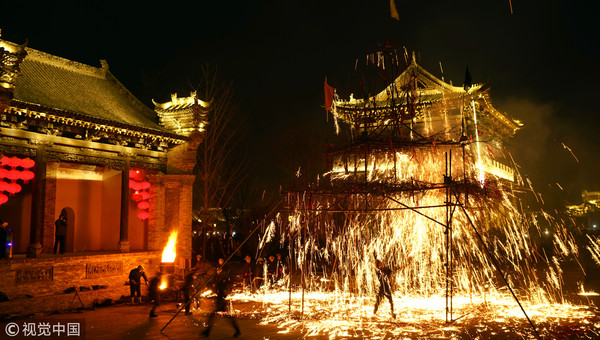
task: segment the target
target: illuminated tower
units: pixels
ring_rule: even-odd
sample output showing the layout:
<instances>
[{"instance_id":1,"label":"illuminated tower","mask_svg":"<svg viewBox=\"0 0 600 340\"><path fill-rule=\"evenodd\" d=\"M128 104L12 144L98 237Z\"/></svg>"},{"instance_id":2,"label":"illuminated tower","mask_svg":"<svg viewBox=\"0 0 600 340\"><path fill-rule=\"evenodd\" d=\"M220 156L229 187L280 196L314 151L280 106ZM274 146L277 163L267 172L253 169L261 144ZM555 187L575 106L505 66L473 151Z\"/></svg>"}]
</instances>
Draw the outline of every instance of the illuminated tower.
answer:
<instances>
[{"instance_id":1,"label":"illuminated tower","mask_svg":"<svg viewBox=\"0 0 600 340\"><path fill-rule=\"evenodd\" d=\"M361 78L362 98L338 99L335 94L331 111L336 122L351 137L343 146L331 147L328 155L329 169L316 183L302 191L292 191L286 196L289 235L303 273L317 271L329 275L331 284L340 290L363 294L372 294L376 291L373 275L376 259L382 260L385 265L395 268L396 294L429 296L445 292L447 320L452 318L452 296L456 294L484 295L498 292L497 288L507 283L497 281L497 275L507 264L523 261L523 269L513 274L523 286L531 287L539 284L536 278L529 277L533 248L527 237L528 231L515 190L522 185L505 143L521 125L492 106L488 86L467 84L458 88L437 78L418 65L414 54L402 72L397 72L402 53L395 49L387 49L367 56L367 64L378 79L394 79L379 89L368 91L367 77Z\"/></svg>"}]
</instances>

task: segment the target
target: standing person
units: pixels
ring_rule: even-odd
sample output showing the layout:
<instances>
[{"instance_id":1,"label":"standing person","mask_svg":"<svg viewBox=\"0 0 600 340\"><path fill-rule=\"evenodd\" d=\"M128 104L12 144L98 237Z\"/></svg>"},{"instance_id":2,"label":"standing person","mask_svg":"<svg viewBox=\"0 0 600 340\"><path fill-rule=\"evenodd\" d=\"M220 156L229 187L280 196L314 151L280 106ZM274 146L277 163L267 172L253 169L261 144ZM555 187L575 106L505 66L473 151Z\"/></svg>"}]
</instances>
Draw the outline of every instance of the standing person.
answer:
<instances>
[{"instance_id":1,"label":"standing person","mask_svg":"<svg viewBox=\"0 0 600 340\"><path fill-rule=\"evenodd\" d=\"M129 276L130 289L131 303L135 305L135 301L136 293L140 303L141 303L141 278L145 278L144 279L147 285L148 283L148 279L145 273L142 265L139 266L131 270Z\"/></svg>"},{"instance_id":2,"label":"standing person","mask_svg":"<svg viewBox=\"0 0 600 340\"><path fill-rule=\"evenodd\" d=\"M190 315L193 313L190 311L191 303L191 297L195 294L196 290L194 285L197 276L195 272L194 273L193 271L186 275L184 283L182 290L184 295L185 307L185 315Z\"/></svg>"},{"instance_id":3,"label":"standing person","mask_svg":"<svg viewBox=\"0 0 600 340\"><path fill-rule=\"evenodd\" d=\"M282 254L278 253L276 255L276 280L279 280L283 278L286 268L286 266L282 258Z\"/></svg>"},{"instance_id":4,"label":"standing person","mask_svg":"<svg viewBox=\"0 0 600 340\"><path fill-rule=\"evenodd\" d=\"M9 232L8 223L8 222L0 220L0 258L6 258L8 257L7 252L7 236Z\"/></svg>"},{"instance_id":5,"label":"standing person","mask_svg":"<svg viewBox=\"0 0 600 340\"><path fill-rule=\"evenodd\" d=\"M395 320L396 316L394 312L394 308L392 296L392 291L390 283L392 270L388 267L384 266L380 260L376 259L376 272L379 283L379 286L373 313L376 314L381 300L384 296L388 299L390 303L392 316Z\"/></svg>"},{"instance_id":6,"label":"standing person","mask_svg":"<svg viewBox=\"0 0 600 340\"><path fill-rule=\"evenodd\" d=\"M67 217L62 213L55 222L55 235L54 254L57 255L57 250L59 248L60 254L64 254L66 247L67 222Z\"/></svg>"},{"instance_id":7,"label":"standing person","mask_svg":"<svg viewBox=\"0 0 600 340\"><path fill-rule=\"evenodd\" d=\"M218 264L217 268L221 268L224 274L227 275L229 274L229 266L225 264L225 262L224 258L219 258L218 260Z\"/></svg>"},{"instance_id":8,"label":"standing person","mask_svg":"<svg viewBox=\"0 0 600 340\"><path fill-rule=\"evenodd\" d=\"M200 277L202 277L209 274L210 269L211 265L203 258L201 254L197 254L196 257L196 263L194 267L193 266L193 271Z\"/></svg>"},{"instance_id":9,"label":"standing person","mask_svg":"<svg viewBox=\"0 0 600 340\"><path fill-rule=\"evenodd\" d=\"M263 285L264 281L264 273L265 273L264 269L264 265L263 258L258 258L255 266L254 277L253 279L255 290L260 288Z\"/></svg>"},{"instance_id":10,"label":"standing person","mask_svg":"<svg viewBox=\"0 0 600 340\"><path fill-rule=\"evenodd\" d=\"M0 258L7 258L7 248L6 244L8 231L8 222L0 220Z\"/></svg>"},{"instance_id":11,"label":"standing person","mask_svg":"<svg viewBox=\"0 0 600 340\"><path fill-rule=\"evenodd\" d=\"M254 293L253 284L252 285L254 273L254 265L250 256L248 254L245 258L245 262L243 268L242 289L242 293L244 293L246 289L246 286L249 286L252 293Z\"/></svg>"},{"instance_id":12,"label":"standing person","mask_svg":"<svg viewBox=\"0 0 600 340\"><path fill-rule=\"evenodd\" d=\"M267 273L269 285L269 288L271 288L275 282L276 280L277 268L277 264L275 261L275 257L271 254L268 259L267 268Z\"/></svg>"},{"instance_id":13,"label":"standing person","mask_svg":"<svg viewBox=\"0 0 600 340\"><path fill-rule=\"evenodd\" d=\"M227 312L227 302L226 298L228 293L230 280L228 276L219 268L215 277L214 288L217 294L217 299L215 303L215 308L209 316L207 321L208 325L202 334L207 338L214 323L214 319L217 312ZM224 314L229 318L236 332L233 335L233 337L238 337L241 333L240 329L233 315L228 313Z\"/></svg>"},{"instance_id":14,"label":"standing person","mask_svg":"<svg viewBox=\"0 0 600 340\"><path fill-rule=\"evenodd\" d=\"M149 296L150 300L153 305L152 309L150 310L149 317L155 317L159 316L155 313L156 308L159 306L160 296L160 285L162 276L162 272L157 272L156 276L151 279L149 286Z\"/></svg>"}]
</instances>

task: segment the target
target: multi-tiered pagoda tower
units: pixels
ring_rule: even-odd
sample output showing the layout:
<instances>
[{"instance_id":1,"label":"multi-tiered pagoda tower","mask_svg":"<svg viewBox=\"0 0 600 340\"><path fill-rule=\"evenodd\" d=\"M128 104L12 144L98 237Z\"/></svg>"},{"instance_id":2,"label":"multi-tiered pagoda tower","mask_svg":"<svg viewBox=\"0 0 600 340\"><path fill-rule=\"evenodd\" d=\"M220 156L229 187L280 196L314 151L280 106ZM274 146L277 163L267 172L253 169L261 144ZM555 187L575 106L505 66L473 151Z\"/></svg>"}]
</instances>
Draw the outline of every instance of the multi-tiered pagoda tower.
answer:
<instances>
[{"instance_id":1,"label":"multi-tiered pagoda tower","mask_svg":"<svg viewBox=\"0 0 600 340\"><path fill-rule=\"evenodd\" d=\"M454 86L435 77L420 66L413 55L406 68L378 93L357 100L352 93L347 100L333 97L331 112L350 137L346 144L331 148L329 154L330 170L309 188L287 194L290 243L294 245L291 251L305 277L307 273L324 275L327 288L364 295L376 293L377 285L374 271L376 258L393 269L394 294L426 296L445 295L447 318L452 316L452 296L489 296L500 293L500 288L517 286L533 293L527 297L547 299L560 285L531 276L531 265L536 249L528 237L529 227L516 195L522 188L520 178L505 145L521 124L492 106L488 86L467 82L461 87ZM367 57L367 63L381 75L398 67L403 55L393 48Z\"/></svg>"}]
</instances>

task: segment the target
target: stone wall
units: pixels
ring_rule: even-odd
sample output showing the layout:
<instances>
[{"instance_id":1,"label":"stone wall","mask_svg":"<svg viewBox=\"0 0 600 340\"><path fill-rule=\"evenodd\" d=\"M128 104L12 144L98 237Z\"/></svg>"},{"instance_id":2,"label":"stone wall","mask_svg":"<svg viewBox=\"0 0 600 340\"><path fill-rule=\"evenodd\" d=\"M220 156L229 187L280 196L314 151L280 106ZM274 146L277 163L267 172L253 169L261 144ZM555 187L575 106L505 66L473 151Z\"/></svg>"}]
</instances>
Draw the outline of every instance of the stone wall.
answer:
<instances>
[{"instance_id":1,"label":"stone wall","mask_svg":"<svg viewBox=\"0 0 600 340\"><path fill-rule=\"evenodd\" d=\"M0 314L20 315L81 307L81 303L75 298L75 292L65 294L64 291L70 287L75 286L86 308L90 307L97 301L108 299L118 300L122 296L129 296L129 286L124 283L128 281L129 271L141 264L146 270L146 274L149 280L159 270L161 253L157 251L142 252L64 256L57 257L23 258L8 260L0 260L0 270L3 274L0 284L0 291L8 296L9 301L0 303ZM107 286L98 290L80 291L81 286L92 288L92 286ZM142 295L147 295L147 289L142 288Z\"/></svg>"}]
</instances>

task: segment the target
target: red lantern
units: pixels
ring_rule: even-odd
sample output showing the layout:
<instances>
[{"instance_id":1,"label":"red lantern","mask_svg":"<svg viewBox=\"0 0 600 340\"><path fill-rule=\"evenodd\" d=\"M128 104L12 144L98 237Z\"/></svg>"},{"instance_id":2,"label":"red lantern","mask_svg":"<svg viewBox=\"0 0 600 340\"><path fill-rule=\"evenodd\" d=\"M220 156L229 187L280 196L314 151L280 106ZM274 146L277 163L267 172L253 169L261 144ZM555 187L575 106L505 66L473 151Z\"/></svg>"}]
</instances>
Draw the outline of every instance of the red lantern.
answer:
<instances>
[{"instance_id":1,"label":"red lantern","mask_svg":"<svg viewBox=\"0 0 600 340\"><path fill-rule=\"evenodd\" d=\"M146 181L144 182L142 182L142 189L149 189L151 187L151 183Z\"/></svg>"},{"instance_id":2,"label":"red lantern","mask_svg":"<svg viewBox=\"0 0 600 340\"><path fill-rule=\"evenodd\" d=\"M138 218L142 219L140 220L145 220L149 218L150 216L149 212L145 210L142 210L144 211L141 211L137 214Z\"/></svg>"},{"instance_id":3,"label":"red lantern","mask_svg":"<svg viewBox=\"0 0 600 340\"><path fill-rule=\"evenodd\" d=\"M5 168L0 168L0 179L5 178L8 176L8 170L4 169Z\"/></svg>"},{"instance_id":4,"label":"red lantern","mask_svg":"<svg viewBox=\"0 0 600 340\"><path fill-rule=\"evenodd\" d=\"M9 197L4 194L0 193L0 205L1 205L7 202Z\"/></svg>"},{"instance_id":5,"label":"red lantern","mask_svg":"<svg viewBox=\"0 0 600 340\"><path fill-rule=\"evenodd\" d=\"M142 210L145 210L149 208L150 207L150 203L147 201L140 201L139 203L138 201L137 207Z\"/></svg>"},{"instance_id":6,"label":"red lantern","mask_svg":"<svg viewBox=\"0 0 600 340\"><path fill-rule=\"evenodd\" d=\"M2 180L0 180L0 192L4 191L8 191L8 183Z\"/></svg>"},{"instance_id":7,"label":"red lantern","mask_svg":"<svg viewBox=\"0 0 600 340\"><path fill-rule=\"evenodd\" d=\"M7 191L12 195L13 195L21 191L22 188L21 187L19 184L12 182L14 183L9 183L8 186Z\"/></svg>"},{"instance_id":8,"label":"red lantern","mask_svg":"<svg viewBox=\"0 0 600 340\"><path fill-rule=\"evenodd\" d=\"M145 191L141 191L140 193L142 197L142 200L147 200L151 197L150 196L149 192Z\"/></svg>"},{"instance_id":9,"label":"red lantern","mask_svg":"<svg viewBox=\"0 0 600 340\"><path fill-rule=\"evenodd\" d=\"M10 158L6 156L3 156L0 160L0 166L3 166L8 165L9 160Z\"/></svg>"},{"instance_id":10,"label":"red lantern","mask_svg":"<svg viewBox=\"0 0 600 340\"><path fill-rule=\"evenodd\" d=\"M131 195L132 200L137 201L143 200L142 199L142 195L140 194L137 191Z\"/></svg>"},{"instance_id":11,"label":"red lantern","mask_svg":"<svg viewBox=\"0 0 600 340\"><path fill-rule=\"evenodd\" d=\"M13 169L13 170L8 171L7 178L13 181L15 181L21 178L21 171Z\"/></svg>"},{"instance_id":12,"label":"red lantern","mask_svg":"<svg viewBox=\"0 0 600 340\"><path fill-rule=\"evenodd\" d=\"M7 165L13 168L20 166L21 162L21 160L17 157L10 157L6 165Z\"/></svg>"},{"instance_id":13,"label":"red lantern","mask_svg":"<svg viewBox=\"0 0 600 340\"><path fill-rule=\"evenodd\" d=\"M22 171L20 175L21 175L20 179L21 179L26 183L27 183L35 177L35 175L32 171L28 170L24 170L26 171Z\"/></svg>"},{"instance_id":14,"label":"red lantern","mask_svg":"<svg viewBox=\"0 0 600 340\"><path fill-rule=\"evenodd\" d=\"M129 171L129 178L135 178L136 175L138 171L133 169L132 169L130 170Z\"/></svg>"},{"instance_id":15,"label":"red lantern","mask_svg":"<svg viewBox=\"0 0 600 340\"><path fill-rule=\"evenodd\" d=\"M136 191L141 191L143 189L142 186L142 182L133 181L135 182L132 185L132 189Z\"/></svg>"},{"instance_id":16,"label":"red lantern","mask_svg":"<svg viewBox=\"0 0 600 340\"><path fill-rule=\"evenodd\" d=\"M20 164L24 169L28 169L32 168L35 164L35 161L29 158L24 158L26 159L22 159Z\"/></svg>"},{"instance_id":17,"label":"red lantern","mask_svg":"<svg viewBox=\"0 0 600 340\"><path fill-rule=\"evenodd\" d=\"M134 179L139 182L143 181L144 177L144 174L138 170L135 175L136 176L133 176Z\"/></svg>"}]
</instances>

